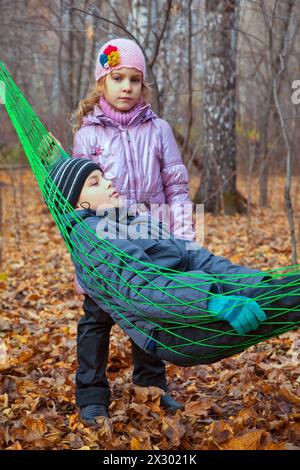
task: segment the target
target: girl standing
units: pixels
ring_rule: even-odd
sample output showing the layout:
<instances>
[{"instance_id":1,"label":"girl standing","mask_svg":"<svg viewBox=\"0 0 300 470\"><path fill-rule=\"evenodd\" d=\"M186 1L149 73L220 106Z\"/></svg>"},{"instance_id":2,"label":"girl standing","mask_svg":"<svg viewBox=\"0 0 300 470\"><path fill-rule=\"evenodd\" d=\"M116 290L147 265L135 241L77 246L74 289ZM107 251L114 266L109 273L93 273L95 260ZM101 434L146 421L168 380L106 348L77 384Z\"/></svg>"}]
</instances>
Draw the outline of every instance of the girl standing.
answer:
<instances>
[{"instance_id":1,"label":"girl standing","mask_svg":"<svg viewBox=\"0 0 300 470\"><path fill-rule=\"evenodd\" d=\"M98 53L95 72L95 87L86 99L81 101L75 114L76 120L73 157L88 158L98 164L105 178L109 180L117 190L121 205L130 207L134 212L151 211L152 215L163 208L163 217L168 218L170 231L177 237L193 241L195 237L191 215L191 203L188 192L188 174L183 162L170 125L153 112L149 103L150 89L146 82L146 63L142 51L134 41L122 37L109 41L103 45ZM76 398L83 420L93 423L97 416L108 416L107 409L110 397L110 391L106 376L109 344L109 334L114 321L86 294L83 306L85 314L78 324L78 368L76 376ZM164 363L146 353L132 342L133 374L133 383L142 386L157 386L167 391ZM167 408L178 409L183 407L166 393L161 400L161 404Z\"/></svg>"}]
</instances>

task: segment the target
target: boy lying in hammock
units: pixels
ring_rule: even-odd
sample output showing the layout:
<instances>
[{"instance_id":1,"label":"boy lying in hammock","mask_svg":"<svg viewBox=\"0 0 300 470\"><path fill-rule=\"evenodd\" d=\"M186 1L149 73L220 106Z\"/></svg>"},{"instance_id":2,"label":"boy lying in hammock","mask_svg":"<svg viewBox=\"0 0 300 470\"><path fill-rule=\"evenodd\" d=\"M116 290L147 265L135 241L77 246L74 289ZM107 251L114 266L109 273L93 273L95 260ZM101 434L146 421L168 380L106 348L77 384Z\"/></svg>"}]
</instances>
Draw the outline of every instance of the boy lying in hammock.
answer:
<instances>
[{"instance_id":1,"label":"boy lying in hammock","mask_svg":"<svg viewBox=\"0 0 300 470\"><path fill-rule=\"evenodd\" d=\"M123 330L139 347L161 359L182 366L212 363L243 350L251 345L300 326L300 274L286 276L281 279L273 278L266 273L233 264L227 259L214 255L202 247L193 250L187 249L187 242L170 235L162 223L152 219L150 215L130 215L129 210L119 207L119 199L111 181L104 179L98 166L89 160L69 158L58 162L52 171L45 186L44 196L60 225L64 228L62 233L70 249L78 280L83 289Z\"/></svg>"}]
</instances>

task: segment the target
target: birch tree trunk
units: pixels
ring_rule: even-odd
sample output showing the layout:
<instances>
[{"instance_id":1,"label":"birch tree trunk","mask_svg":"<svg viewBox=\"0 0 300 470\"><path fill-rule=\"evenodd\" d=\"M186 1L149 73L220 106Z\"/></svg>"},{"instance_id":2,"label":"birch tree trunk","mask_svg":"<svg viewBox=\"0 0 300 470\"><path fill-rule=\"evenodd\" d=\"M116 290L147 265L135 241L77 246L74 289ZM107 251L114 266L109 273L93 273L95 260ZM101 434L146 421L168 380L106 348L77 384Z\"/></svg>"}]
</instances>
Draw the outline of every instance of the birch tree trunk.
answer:
<instances>
[{"instance_id":1,"label":"birch tree trunk","mask_svg":"<svg viewBox=\"0 0 300 470\"><path fill-rule=\"evenodd\" d=\"M203 134L204 150L203 169L200 187L197 194L195 203L204 203L206 211L218 213L222 208L226 215L241 211L239 198L236 188L236 103L235 99L236 87L236 33L235 28L237 8L236 4L237 0L206 0L205 5L204 83L203 118Z\"/></svg>"}]
</instances>

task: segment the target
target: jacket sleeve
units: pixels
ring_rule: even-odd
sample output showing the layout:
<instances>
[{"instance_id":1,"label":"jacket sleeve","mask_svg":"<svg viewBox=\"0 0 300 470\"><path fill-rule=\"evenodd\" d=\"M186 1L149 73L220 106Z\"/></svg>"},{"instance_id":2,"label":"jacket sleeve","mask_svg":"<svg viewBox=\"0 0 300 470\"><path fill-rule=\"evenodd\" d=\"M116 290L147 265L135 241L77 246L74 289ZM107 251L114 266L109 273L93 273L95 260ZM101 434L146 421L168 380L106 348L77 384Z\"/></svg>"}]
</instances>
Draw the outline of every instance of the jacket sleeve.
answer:
<instances>
[{"instance_id":1,"label":"jacket sleeve","mask_svg":"<svg viewBox=\"0 0 300 470\"><path fill-rule=\"evenodd\" d=\"M215 255L206 249L198 245L199 249L193 250L188 250L188 270L201 270L213 274L218 285L218 289L220 293L229 293L233 295L243 295L247 296L248 292L248 288L252 288L254 284L258 283L266 279L266 275L261 271L244 266L238 265L233 263L227 258Z\"/></svg>"},{"instance_id":2,"label":"jacket sleeve","mask_svg":"<svg viewBox=\"0 0 300 470\"><path fill-rule=\"evenodd\" d=\"M162 164L161 171L166 201L169 206L172 215L170 219L170 231L178 238L195 241L195 234L192 216L192 210L193 206L189 197L188 182L188 175L187 170L183 163L171 126L165 120L160 120L161 142L161 152Z\"/></svg>"},{"instance_id":3,"label":"jacket sleeve","mask_svg":"<svg viewBox=\"0 0 300 470\"><path fill-rule=\"evenodd\" d=\"M98 163L97 156L93 154L93 146L92 144L93 136L92 134L93 130L92 126L87 126L82 128L77 131L74 137L72 155L73 157L82 158L88 158Z\"/></svg>"},{"instance_id":4,"label":"jacket sleeve","mask_svg":"<svg viewBox=\"0 0 300 470\"><path fill-rule=\"evenodd\" d=\"M101 248L102 240L96 236L96 226L92 227L94 234L87 235L84 226L77 225L76 234L76 242L73 247L73 260L80 283L87 294L94 298L103 292L111 297L112 301L124 311L129 310L145 319L169 322L193 323L201 319L208 321L207 303L214 281L213 277L200 270L189 273L176 273L168 272L162 273L163 268L156 265L151 264L151 259L136 242L125 240L108 240L113 246L108 250Z\"/></svg>"}]
</instances>

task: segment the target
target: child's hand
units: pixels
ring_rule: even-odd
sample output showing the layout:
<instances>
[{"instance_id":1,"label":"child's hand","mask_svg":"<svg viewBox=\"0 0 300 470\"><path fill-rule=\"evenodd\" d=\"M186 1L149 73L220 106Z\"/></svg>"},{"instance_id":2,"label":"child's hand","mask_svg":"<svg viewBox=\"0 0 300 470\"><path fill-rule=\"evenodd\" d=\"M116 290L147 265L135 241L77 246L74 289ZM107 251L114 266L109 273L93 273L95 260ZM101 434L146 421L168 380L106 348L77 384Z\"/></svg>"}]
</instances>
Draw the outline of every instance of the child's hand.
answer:
<instances>
[{"instance_id":1,"label":"child's hand","mask_svg":"<svg viewBox=\"0 0 300 470\"><path fill-rule=\"evenodd\" d=\"M212 298L208 301L208 308L211 314L220 319L225 320L230 323L237 333L241 335L244 335L253 330L257 330L261 322L266 320L266 315L259 305L254 300L244 296L230 296L220 295Z\"/></svg>"},{"instance_id":2,"label":"child's hand","mask_svg":"<svg viewBox=\"0 0 300 470\"><path fill-rule=\"evenodd\" d=\"M50 132L49 133L52 137L60 146L61 148L62 146L62 145L60 141Z\"/></svg>"}]
</instances>

